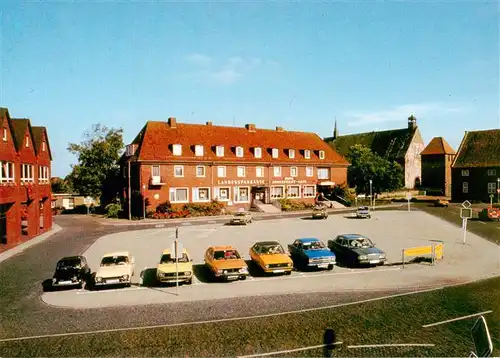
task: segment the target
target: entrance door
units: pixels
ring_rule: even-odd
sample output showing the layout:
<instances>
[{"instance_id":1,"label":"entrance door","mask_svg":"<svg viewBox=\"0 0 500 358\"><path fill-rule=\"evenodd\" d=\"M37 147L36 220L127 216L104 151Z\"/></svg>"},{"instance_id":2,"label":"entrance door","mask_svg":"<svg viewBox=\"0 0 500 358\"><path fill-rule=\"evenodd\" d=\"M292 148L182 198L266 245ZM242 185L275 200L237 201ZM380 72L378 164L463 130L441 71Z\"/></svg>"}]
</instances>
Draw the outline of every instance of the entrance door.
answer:
<instances>
[{"instance_id":1,"label":"entrance door","mask_svg":"<svg viewBox=\"0 0 500 358\"><path fill-rule=\"evenodd\" d=\"M8 205L6 204L0 204L0 244L6 244L7 242L7 217Z\"/></svg>"}]
</instances>

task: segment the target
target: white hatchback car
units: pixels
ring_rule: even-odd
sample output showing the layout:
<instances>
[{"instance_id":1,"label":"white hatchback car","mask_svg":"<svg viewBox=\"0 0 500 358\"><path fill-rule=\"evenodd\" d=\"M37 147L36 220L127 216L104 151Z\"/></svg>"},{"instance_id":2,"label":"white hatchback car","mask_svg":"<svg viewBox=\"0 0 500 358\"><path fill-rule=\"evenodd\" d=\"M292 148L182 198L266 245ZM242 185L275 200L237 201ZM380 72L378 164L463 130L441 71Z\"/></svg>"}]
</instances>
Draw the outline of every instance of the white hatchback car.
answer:
<instances>
[{"instance_id":1,"label":"white hatchback car","mask_svg":"<svg viewBox=\"0 0 500 358\"><path fill-rule=\"evenodd\" d=\"M121 252L116 252L105 254L101 260L100 266L95 275L95 286L116 285L122 285L128 287L131 285L131 279L134 274L135 263L134 259L128 251Z\"/></svg>"}]
</instances>

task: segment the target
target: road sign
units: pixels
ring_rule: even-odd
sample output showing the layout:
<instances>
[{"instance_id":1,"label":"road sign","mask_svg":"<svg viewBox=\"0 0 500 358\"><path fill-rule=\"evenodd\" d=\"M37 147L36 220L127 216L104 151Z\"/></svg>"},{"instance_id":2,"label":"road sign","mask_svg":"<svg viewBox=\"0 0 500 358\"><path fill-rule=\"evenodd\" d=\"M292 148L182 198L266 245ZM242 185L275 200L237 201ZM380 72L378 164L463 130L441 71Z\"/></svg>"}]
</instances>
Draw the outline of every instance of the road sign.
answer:
<instances>
[{"instance_id":1,"label":"road sign","mask_svg":"<svg viewBox=\"0 0 500 358\"><path fill-rule=\"evenodd\" d=\"M475 323L471 331L472 336L476 350L477 357L490 357L493 351L493 347L491 338L486 321L484 316L480 316Z\"/></svg>"},{"instance_id":2,"label":"road sign","mask_svg":"<svg viewBox=\"0 0 500 358\"><path fill-rule=\"evenodd\" d=\"M89 197L85 197L84 199L84 203L86 206L90 206L92 203L92 198L88 196Z\"/></svg>"},{"instance_id":3,"label":"road sign","mask_svg":"<svg viewBox=\"0 0 500 358\"><path fill-rule=\"evenodd\" d=\"M471 207L472 204L467 200L466 200L462 203L462 207L467 209Z\"/></svg>"},{"instance_id":4,"label":"road sign","mask_svg":"<svg viewBox=\"0 0 500 358\"><path fill-rule=\"evenodd\" d=\"M472 209L468 208L461 208L460 211L460 217L463 219L468 219L472 218Z\"/></svg>"},{"instance_id":5,"label":"road sign","mask_svg":"<svg viewBox=\"0 0 500 358\"><path fill-rule=\"evenodd\" d=\"M412 195L409 191L406 195L406 199L409 200L413 199L412 198Z\"/></svg>"}]
</instances>

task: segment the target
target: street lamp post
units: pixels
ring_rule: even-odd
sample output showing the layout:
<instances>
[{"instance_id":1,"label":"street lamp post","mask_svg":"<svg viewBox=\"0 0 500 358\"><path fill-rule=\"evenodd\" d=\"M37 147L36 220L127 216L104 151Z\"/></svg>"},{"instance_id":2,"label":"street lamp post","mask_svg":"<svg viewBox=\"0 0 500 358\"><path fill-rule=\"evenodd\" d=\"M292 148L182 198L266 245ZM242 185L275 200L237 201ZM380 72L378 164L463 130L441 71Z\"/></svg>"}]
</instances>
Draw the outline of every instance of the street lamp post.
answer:
<instances>
[{"instance_id":1,"label":"street lamp post","mask_svg":"<svg viewBox=\"0 0 500 358\"><path fill-rule=\"evenodd\" d=\"M373 206L373 202L372 187L372 181L373 183L372 179L369 180L370 188L370 204L371 208Z\"/></svg>"}]
</instances>

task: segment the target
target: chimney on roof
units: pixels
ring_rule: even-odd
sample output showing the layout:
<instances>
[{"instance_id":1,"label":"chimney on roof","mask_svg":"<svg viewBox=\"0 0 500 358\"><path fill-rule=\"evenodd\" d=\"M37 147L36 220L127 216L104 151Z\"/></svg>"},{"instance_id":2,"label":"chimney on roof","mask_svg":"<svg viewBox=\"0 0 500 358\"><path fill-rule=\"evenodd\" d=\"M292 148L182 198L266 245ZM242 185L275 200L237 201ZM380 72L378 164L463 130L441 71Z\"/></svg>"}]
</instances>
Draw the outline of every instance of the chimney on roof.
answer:
<instances>
[{"instance_id":1,"label":"chimney on roof","mask_svg":"<svg viewBox=\"0 0 500 358\"><path fill-rule=\"evenodd\" d=\"M255 124L246 124L245 127L249 132L254 132L256 131L256 127Z\"/></svg>"},{"instance_id":2,"label":"chimney on roof","mask_svg":"<svg viewBox=\"0 0 500 358\"><path fill-rule=\"evenodd\" d=\"M283 132L284 131L283 127L279 126L276 126L276 131L279 132Z\"/></svg>"},{"instance_id":3,"label":"chimney on roof","mask_svg":"<svg viewBox=\"0 0 500 358\"><path fill-rule=\"evenodd\" d=\"M169 117L168 119L168 123L171 128L176 128L177 126L176 118L174 117Z\"/></svg>"},{"instance_id":4,"label":"chimney on roof","mask_svg":"<svg viewBox=\"0 0 500 358\"><path fill-rule=\"evenodd\" d=\"M208 126L212 126L213 125L212 121L207 121L206 124Z\"/></svg>"},{"instance_id":5,"label":"chimney on roof","mask_svg":"<svg viewBox=\"0 0 500 358\"><path fill-rule=\"evenodd\" d=\"M408 129L416 129L417 127L416 117L412 114L408 119Z\"/></svg>"}]
</instances>

